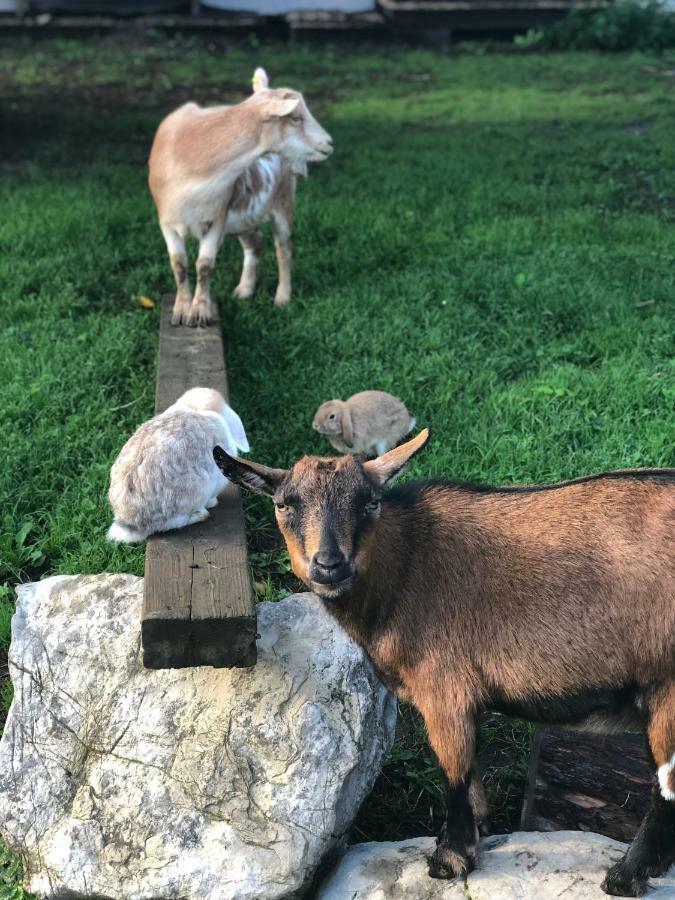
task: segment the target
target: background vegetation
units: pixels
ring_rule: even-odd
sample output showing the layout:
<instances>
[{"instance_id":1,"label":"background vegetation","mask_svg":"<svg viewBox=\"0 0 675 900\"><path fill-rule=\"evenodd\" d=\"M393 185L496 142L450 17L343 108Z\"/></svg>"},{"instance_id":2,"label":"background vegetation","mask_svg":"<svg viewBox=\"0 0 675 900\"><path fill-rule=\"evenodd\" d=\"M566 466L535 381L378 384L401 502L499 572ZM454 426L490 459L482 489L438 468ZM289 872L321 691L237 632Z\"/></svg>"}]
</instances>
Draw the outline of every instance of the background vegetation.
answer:
<instances>
[{"instance_id":1,"label":"background vegetation","mask_svg":"<svg viewBox=\"0 0 675 900\"><path fill-rule=\"evenodd\" d=\"M295 236L295 299L283 313L272 309L276 270L269 240L259 294L251 302L231 299L241 260L237 243L229 240L221 252L214 285L222 306L233 405L247 424L254 459L284 466L301 454L329 449L310 428L313 411L323 400L369 387L390 390L403 398L420 423L433 426L433 442L411 469L410 476L442 475L492 482L555 480L614 467L672 465L675 457L673 332L675 180L674 53L446 55L394 47L228 44L144 34L74 40L0 41L0 206L0 275L4 287L0 312L0 430L3 440L0 492L0 675L5 674L13 584L55 573L143 570L143 549L106 544L108 468L130 432L152 413L158 314L138 301L171 290L171 276L145 181L148 148L159 117L188 98L207 103L241 99L255 66L264 63L274 83L303 89L313 111L334 137L336 154L300 185ZM403 708L395 748L354 827L355 840L426 834L438 826L438 785L417 714ZM529 737L529 726L491 716L483 723L481 752L496 830L517 826ZM247 512L259 598L275 599L294 586L266 502L248 497ZM14 861L0 853L0 898L19 896ZM2 687L5 710L11 694L6 678Z\"/></svg>"},{"instance_id":2,"label":"background vegetation","mask_svg":"<svg viewBox=\"0 0 675 900\"><path fill-rule=\"evenodd\" d=\"M545 49L623 51L636 49L641 50L659 50L675 47L675 16L672 9L660 0L618 0L602 8L596 9L575 8L562 19L544 28L531 29L526 35L517 37L515 41L518 46Z\"/></svg>"}]
</instances>

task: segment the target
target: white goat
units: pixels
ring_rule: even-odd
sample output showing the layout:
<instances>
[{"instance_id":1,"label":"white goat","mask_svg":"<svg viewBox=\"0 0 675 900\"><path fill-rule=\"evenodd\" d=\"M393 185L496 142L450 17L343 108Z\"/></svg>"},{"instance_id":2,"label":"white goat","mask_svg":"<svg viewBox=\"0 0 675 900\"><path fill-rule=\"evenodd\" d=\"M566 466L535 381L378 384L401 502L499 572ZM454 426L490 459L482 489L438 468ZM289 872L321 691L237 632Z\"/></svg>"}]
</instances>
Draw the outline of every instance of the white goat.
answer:
<instances>
[{"instance_id":1,"label":"white goat","mask_svg":"<svg viewBox=\"0 0 675 900\"><path fill-rule=\"evenodd\" d=\"M253 94L239 105L205 108L189 102L162 120L154 139L149 160L149 186L158 211L160 226L165 239L177 287L172 324L207 325L215 316L209 281L223 237L228 234L238 235L244 252L243 270L234 296L249 297L255 288L262 237L258 227L262 222L272 219L279 273L275 305L287 304L291 296L291 234L296 174L306 174L306 162L326 160L333 150L331 138L310 113L301 94L291 89L270 89L265 70L258 68L253 76ZM188 279L185 238L191 234L199 240L196 292L192 298Z\"/></svg>"}]
</instances>

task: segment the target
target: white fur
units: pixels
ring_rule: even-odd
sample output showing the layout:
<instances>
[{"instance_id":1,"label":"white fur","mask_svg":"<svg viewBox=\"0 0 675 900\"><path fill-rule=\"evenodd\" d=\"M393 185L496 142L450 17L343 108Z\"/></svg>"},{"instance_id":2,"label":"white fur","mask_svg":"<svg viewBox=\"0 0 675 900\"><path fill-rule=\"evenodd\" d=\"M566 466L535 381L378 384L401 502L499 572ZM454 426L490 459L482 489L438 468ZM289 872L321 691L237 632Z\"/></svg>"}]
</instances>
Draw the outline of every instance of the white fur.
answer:
<instances>
[{"instance_id":1,"label":"white fur","mask_svg":"<svg viewBox=\"0 0 675 900\"><path fill-rule=\"evenodd\" d=\"M239 416L228 406L219 392L205 388L195 388L187 392L163 413L144 423L126 443L111 470L109 497L115 520L107 532L109 540L129 543L143 540L153 533L179 528L205 520L228 481L213 460L213 447L220 445L233 455L250 448Z\"/></svg>"},{"instance_id":2,"label":"white fur","mask_svg":"<svg viewBox=\"0 0 675 900\"><path fill-rule=\"evenodd\" d=\"M260 173L262 184L257 193L252 195L249 205L245 209L237 210L228 209L226 217L225 230L226 234L241 234L251 230L270 218L272 204L282 171L282 158L276 154L268 154L257 160L242 176L250 189L251 169L255 166Z\"/></svg>"},{"instance_id":3,"label":"white fur","mask_svg":"<svg viewBox=\"0 0 675 900\"><path fill-rule=\"evenodd\" d=\"M660 766L657 772L661 793L664 799L668 801L675 801L675 792L669 786L669 777L675 768L675 755L674 753L670 760L670 761Z\"/></svg>"},{"instance_id":4,"label":"white fur","mask_svg":"<svg viewBox=\"0 0 675 900\"><path fill-rule=\"evenodd\" d=\"M145 534L133 528L115 522L114 521L107 531L107 539L113 542L128 543L134 543L145 539Z\"/></svg>"}]
</instances>

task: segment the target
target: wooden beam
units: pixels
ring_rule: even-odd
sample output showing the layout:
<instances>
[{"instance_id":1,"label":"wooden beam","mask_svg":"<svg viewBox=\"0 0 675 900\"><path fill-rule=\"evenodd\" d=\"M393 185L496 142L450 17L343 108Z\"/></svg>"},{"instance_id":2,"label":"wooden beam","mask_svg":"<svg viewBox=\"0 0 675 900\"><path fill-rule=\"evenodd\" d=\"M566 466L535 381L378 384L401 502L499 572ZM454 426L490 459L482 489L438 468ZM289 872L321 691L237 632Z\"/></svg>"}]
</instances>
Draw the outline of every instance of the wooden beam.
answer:
<instances>
[{"instance_id":1,"label":"wooden beam","mask_svg":"<svg viewBox=\"0 0 675 900\"><path fill-rule=\"evenodd\" d=\"M538 727L535 731L521 819L521 831L583 830L596 832L625 842L632 840L649 805L653 771L644 737L636 734L596 734L551 727Z\"/></svg>"},{"instance_id":2,"label":"wooden beam","mask_svg":"<svg viewBox=\"0 0 675 900\"><path fill-rule=\"evenodd\" d=\"M219 503L205 522L179 530L151 536L147 541L142 626L143 662L147 668L174 668L204 665L221 667L252 666L256 661L256 617L246 543L244 518L239 489L230 484L220 496ZM170 325L173 296L162 298L159 353L157 371L155 413L161 413L189 388L202 386L216 388L229 400L229 395L220 323L197 329Z\"/></svg>"}]
</instances>

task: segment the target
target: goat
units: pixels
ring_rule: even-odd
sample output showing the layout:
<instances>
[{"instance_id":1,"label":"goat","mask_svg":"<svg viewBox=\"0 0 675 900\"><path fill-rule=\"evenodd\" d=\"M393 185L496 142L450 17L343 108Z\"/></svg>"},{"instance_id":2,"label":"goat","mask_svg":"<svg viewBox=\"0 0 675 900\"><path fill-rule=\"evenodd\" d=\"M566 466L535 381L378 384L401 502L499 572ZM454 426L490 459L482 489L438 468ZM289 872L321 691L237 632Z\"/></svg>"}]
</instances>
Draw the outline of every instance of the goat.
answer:
<instances>
[{"instance_id":1,"label":"goat","mask_svg":"<svg viewBox=\"0 0 675 900\"><path fill-rule=\"evenodd\" d=\"M296 175L306 174L307 162L326 160L332 151L332 139L311 114L300 92L288 89L270 89L266 72L257 68L253 80L254 93L240 105L203 108L192 102L182 106L163 119L154 137L149 160L149 184L168 251L177 289L171 324L201 325L211 323L215 314L210 291L210 279L224 235L237 234L243 249L244 259L240 281L233 294L243 299L254 293L262 240L259 225L271 217L279 272L275 303L279 307L291 299L291 241ZM199 239L196 292L191 298L185 244L187 234Z\"/></svg>"},{"instance_id":2,"label":"goat","mask_svg":"<svg viewBox=\"0 0 675 900\"><path fill-rule=\"evenodd\" d=\"M234 458L215 447L216 461L228 479L274 498L277 522L284 537L295 574L323 600L330 613L366 651L385 684L421 711L443 778L448 811L428 871L439 879L464 875L474 867L477 835L469 798L478 714L486 708L537 721L615 730L630 725L645 730L658 771L650 809L626 855L606 873L603 890L618 896L638 896L649 877L663 872L675 858L675 469L617 471L557 484L497 488L440 481L408 482L383 494L383 488L428 441L429 430L369 462L351 456L332 458L305 457L285 471Z\"/></svg>"}]
</instances>

